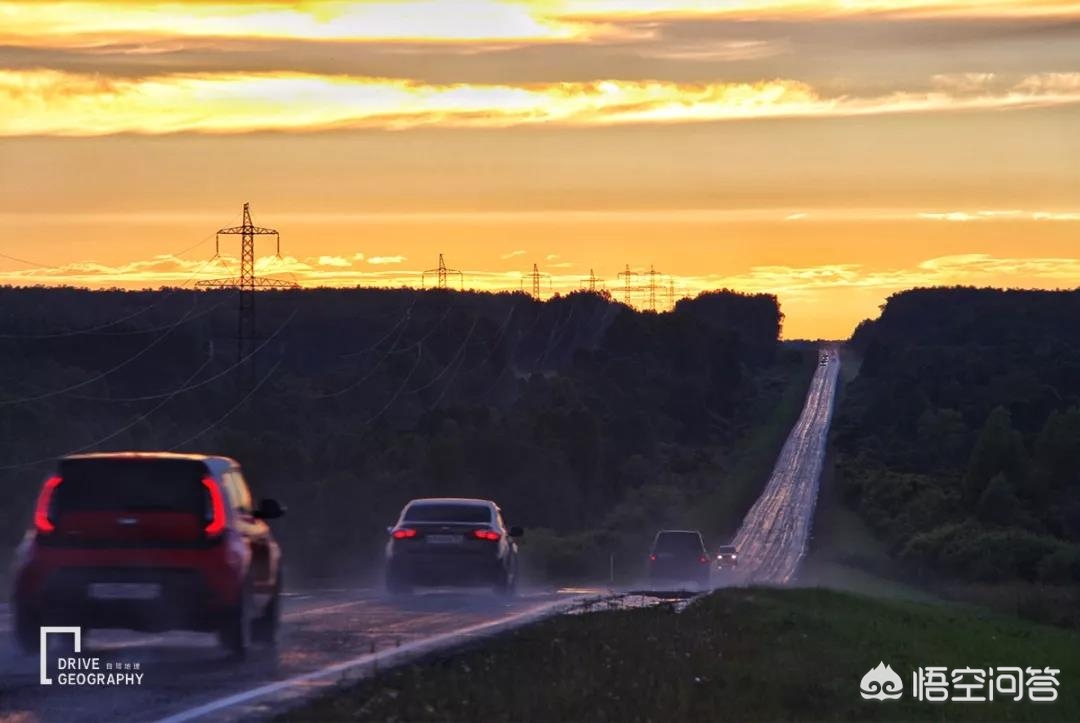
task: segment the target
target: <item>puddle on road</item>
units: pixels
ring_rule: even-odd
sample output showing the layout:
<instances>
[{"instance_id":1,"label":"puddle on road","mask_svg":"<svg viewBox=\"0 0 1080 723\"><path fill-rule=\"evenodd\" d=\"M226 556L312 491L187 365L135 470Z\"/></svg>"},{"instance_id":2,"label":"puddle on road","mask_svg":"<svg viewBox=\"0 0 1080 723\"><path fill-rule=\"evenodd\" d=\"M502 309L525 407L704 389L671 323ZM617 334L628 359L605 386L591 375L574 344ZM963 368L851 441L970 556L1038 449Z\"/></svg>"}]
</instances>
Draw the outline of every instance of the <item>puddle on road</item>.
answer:
<instances>
[{"instance_id":1,"label":"puddle on road","mask_svg":"<svg viewBox=\"0 0 1080 723\"><path fill-rule=\"evenodd\" d=\"M680 612L688 606L693 600L708 592L688 591L631 591L615 594L609 597L586 601L580 605L565 611L567 615L658 607L668 607L676 612Z\"/></svg>"}]
</instances>

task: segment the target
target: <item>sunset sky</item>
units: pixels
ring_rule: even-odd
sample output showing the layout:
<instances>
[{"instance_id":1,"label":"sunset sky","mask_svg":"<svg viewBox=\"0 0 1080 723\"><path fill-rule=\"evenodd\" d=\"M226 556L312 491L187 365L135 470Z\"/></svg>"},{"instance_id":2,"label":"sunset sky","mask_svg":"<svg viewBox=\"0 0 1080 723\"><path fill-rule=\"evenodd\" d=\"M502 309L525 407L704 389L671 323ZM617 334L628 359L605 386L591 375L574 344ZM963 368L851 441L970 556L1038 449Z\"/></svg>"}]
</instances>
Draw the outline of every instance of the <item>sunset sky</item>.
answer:
<instances>
[{"instance_id":1,"label":"sunset sky","mask_svg":"<svg viewBox=\"0 0 1080 723\"><path fill-rule=\"evenodd\" d=\"M1072 289L1080 285L1080 2L1054 0L427 0L134 2L129 0L0 2L0 283L153 287L236 273L237 240L230 238L212 263L214 230L238 223L242 202L251 201L255 223L281 231L282 259L274 258L270 242L258 247L260 271L311 285L413 285L441 252L472 288L515 288L535 262L563 292L579 287L592 268L621 298L620 270L656 268L681 296L720 287L777 293L784 309L786 337L845 337L893 292L914 286L960 284Z\"/></svg>"}]
</instances>

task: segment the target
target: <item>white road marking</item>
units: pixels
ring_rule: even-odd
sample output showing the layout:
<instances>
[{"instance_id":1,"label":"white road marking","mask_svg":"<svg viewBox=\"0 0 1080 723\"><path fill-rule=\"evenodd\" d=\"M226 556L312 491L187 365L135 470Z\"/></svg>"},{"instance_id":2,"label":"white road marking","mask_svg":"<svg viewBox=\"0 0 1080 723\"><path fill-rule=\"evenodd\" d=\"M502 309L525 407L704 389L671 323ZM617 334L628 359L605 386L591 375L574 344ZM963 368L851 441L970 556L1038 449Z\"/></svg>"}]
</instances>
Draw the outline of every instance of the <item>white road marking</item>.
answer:
<instances>
[{"instance_id":1,"label":"white road marking","mask_svg":"<svg viewBox=\"0 0 1080 723\"><path fill-rule=\"evenodd\" d=\"M218 713L230 708L273 696L277 702L312 694L312 685L326 685L338 682L342 677L355 675L357 679L370 675L376 670L403 663L442 649L454 647L469 640L490 636L529 624L560 613L590 601L586 595L576 595L568 599L552 601L500 619L475 624L456 630L405 643L395 648L367 654L284 680L271 683L215 700L161 719L158 723L183 723Z\"/></svg>"}]
</instances>

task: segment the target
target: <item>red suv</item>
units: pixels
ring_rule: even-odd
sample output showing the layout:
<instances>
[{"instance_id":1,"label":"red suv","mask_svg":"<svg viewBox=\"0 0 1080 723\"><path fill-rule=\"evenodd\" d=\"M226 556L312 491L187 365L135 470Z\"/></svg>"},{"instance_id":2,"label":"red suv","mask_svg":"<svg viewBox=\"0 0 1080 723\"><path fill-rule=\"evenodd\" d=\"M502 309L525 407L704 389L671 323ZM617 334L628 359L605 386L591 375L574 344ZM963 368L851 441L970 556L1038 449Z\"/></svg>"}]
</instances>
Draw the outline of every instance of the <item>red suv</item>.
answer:
<instances>
[{"instance_id":1,"label":"red suv","mask_svg":"<svg viewBox=\"0 0 1080 723\"><path fill-rule=\"evenodd\" d=\"M88 628L127 628L141 631L190 630L217 632L224 647L242 657L252 641L273 644L278 626L282 580L280 550L265 520L281 517L285 510L274 500L266 499L256 509L238 463L227 457L162 453L105 453L64 457L44 483L34 512L33 525L16 553L13 598L16 638L26 651L37 650L40 625L77 625Z\"/></svg>"}]
</instances>

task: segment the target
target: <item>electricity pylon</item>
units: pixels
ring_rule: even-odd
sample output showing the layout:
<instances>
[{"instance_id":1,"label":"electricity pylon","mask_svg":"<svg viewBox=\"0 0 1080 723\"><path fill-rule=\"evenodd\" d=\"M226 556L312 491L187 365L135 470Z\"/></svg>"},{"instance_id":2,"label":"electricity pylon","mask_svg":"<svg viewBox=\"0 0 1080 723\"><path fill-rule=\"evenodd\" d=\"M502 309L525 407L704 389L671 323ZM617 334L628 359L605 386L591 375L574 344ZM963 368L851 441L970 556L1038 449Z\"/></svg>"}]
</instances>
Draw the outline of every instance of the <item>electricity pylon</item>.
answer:
<instances>
[{"instance_id":1,"label":"electricity pylon","mask_svg":"<svg viewBox=\"0 0 1080 723\"><path fill-rule=\"evenodd\" d=\"M252 388L255 382L255 367L254 352L256 339L255 290L260 289L296 289L300 286L295 282L269 278L257 277L255 273L255 235L274 235L276 240L276 256L280 259L280 236L277 230L255 226L251 219L249 203L244 203L242 225L219 229L216 233L214 258L220 257L220 235L241 235L240 273L238 277L198 281L194 286L206 289L234 289L239 290L237 336L238 360L248 359L242 385L248 389Z\"/></svg>"},{"instance_id":2,"label":"electricity pylon","mask_svg":"<svg viewBox=\"0 0 1080 723\"><path fill-rule=\"evenodd\" d=\"M454 274L458 275L460 282L461 289L463 290L463 273L459 270L447 268L443 254L439 253L437 268L424 271L422 274L422 288L426 288L426 280L429 275L435 275L437 279L435 288L444 290L448 288L447 280L449 275Z\"/></svg>"}]
</instances>

